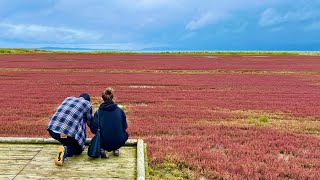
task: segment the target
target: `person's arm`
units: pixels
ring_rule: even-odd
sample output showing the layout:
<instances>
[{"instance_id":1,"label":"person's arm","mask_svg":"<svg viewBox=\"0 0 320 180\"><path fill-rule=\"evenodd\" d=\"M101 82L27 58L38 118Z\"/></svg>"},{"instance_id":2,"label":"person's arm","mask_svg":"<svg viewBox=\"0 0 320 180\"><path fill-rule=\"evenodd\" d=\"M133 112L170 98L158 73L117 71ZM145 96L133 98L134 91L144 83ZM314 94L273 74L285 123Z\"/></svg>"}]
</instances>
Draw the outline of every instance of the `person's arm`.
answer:
<instances>
[{"instance_id":1,"label":"person's arm","mask_svg":"<svg viewBox=\"0 0 320 180\"><path fill-rule=\"evenodd\" d=\"M93 117L92 119L92 107L91 105L85 114L84 117L84 122L88 124L88 127L89 125L92 121Z\"/></svg>"},{"instance_id":2,"label":"person's arm","mask_svg":"<svg viewBox=\"0 0 320 180\"><path fill-rule=\"evenodd\" d=\"M128 127L126 119L126 116L124 112L122 110L122 122L123 128L125 131Z\"/></svg>"},{"instance_id":3,"label":"person's arm","mask_svg":"<svg viewBox=\"0 0 320 180\"><path fill-rule=\"evenodd\" d=\"M98 111L96 111L93 118L92 117L92 121L89 123L88 124L89 127L91 132L94 134L96 134L98 127L98 123L97 125L98 120L97 117L98 119L97 112Z\"/></svg>"}]
</instances>

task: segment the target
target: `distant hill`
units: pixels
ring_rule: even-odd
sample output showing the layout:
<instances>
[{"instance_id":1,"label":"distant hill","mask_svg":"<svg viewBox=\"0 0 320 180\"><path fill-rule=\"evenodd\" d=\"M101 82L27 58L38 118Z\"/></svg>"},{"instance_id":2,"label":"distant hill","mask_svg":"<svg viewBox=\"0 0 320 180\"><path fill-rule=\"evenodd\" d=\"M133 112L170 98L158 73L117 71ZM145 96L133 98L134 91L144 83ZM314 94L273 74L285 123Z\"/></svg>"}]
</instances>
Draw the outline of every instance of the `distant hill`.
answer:
<instances>
[{"instance_id":1,"label":"distant hill","mask_svg":"<svg viewBox=\"0 0 320 180\"><path fill-rule=\"evenodd\" d=\"M55 51L53 50L60 51L109 51L112 49L100 49L84 48L74 48L58 47L41 47L38 49L45 50L51 50Z\"/></svg>"}]
</instances>

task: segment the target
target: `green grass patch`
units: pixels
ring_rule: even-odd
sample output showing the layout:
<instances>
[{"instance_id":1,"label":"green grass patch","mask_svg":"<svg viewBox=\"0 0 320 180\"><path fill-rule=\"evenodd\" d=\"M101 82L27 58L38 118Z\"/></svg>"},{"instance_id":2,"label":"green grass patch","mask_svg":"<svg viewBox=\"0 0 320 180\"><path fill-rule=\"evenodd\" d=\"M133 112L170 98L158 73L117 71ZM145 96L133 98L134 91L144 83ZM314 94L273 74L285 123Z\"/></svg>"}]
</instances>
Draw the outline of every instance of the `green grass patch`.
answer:
<instances>
[{"instance_id":1,"label":"green grass patch","mask_svg":"<svg viewBox=\"0 0 320 180\"><path fill-rule=\"evenodd\" d=\"M65 50L67 51L59 50L47 50L33 49L15 48L0 48L0 54L16 54L33 53L57 53L74 54L142 54L142 52L126 51L71 51Z\"/></svg>"},{"instance_id":2,"label":"green grass patch","mask_svg":"<svg viewBox=\"0 0 320 180\"><path fill-rule=\"evenodd\" d=\"M291 51L198 51L182 52L184 51L178 52L173 52L168 51L164 52L160 52L160 54L167 54L186 55L302 55L319 56L320 54L320 52L309 52Z\"/></svg>"},{"instance_id":3,"label":"green grass patch","mask_svg":"<svg viewBox=\"0 0 320 180\"><path fill-rule=\"evenodd\" d=\"M254 124L258 126L262 126L269 121L269 117L265 116L256 117L250 116L248 118L248 123L250 124Z\"/></svg>"},{"instance_id":4,"label":"green grass patch","mask_svg":"<svg viewBox=\"0 0 320 180\"><path fill-rule=\"evenodd\" d=\"M160 52L160 54L174 54L189 55L187 54L194 55L298 55L302 54L300 52L288 51L191 51L189 52ZM320 54L319 52L318 55Z\"/></svg>"},{"instance_id":5,"label":"green grass patch","mask_svg":"<svg viewBox=\"0 0 320 180\"><path fill-rule=\"evenodd\" d=\"M269 120L270 119L266 116L260 116L258 120L259 122L263 123L267 123Z\"/></svg>"},{"instance_id":6,"label":"green grass patch","mask_svg":"<svg viewBox=\"0 0 320 180\"><path fill-rule=\"evenodd\" d=\"M164 179L165 180L175 180L192 179L196 179L191 171L191 170L184 166L184 165L173 162L166 160L168 161L164 161L162 164L150 165L149 168L149 179L152 180Z\"/></svg>"},{"instance_id":7,"label":"green grass patch","mask_svg":"<svg viewBox=\"0 0 320 180\"><path fill-rule=\"evenodd\" d=\"M59 50L50 50L46 52L54 53L58 53L73 54L145 54L142 52L126 51L100 51L102 50L94 51L71 51L65 50L67 51Z\"/></svg>"},{"instance_id":8,"label":"green grass patch","mask_svg":"<svg viewBox=\"0 0 320 180\"><path fill-rule=\"evenodd\" d=\"M88 53L97 54L143 54L143 52L126 51L93 51ZM87 53L89 52L84 52Z\"/></svg>"},{"instance_id":9,"label":"green grass patch","mask_svg":"<svg viewBox=\"0 0 320 180\"><path fill-rule=\"evenodd\" d=\"M50 51L35 49L27 49L11 48L0 48L0 54L16 54L31 53L47 53Z\"/></svg>"}]
</instances>

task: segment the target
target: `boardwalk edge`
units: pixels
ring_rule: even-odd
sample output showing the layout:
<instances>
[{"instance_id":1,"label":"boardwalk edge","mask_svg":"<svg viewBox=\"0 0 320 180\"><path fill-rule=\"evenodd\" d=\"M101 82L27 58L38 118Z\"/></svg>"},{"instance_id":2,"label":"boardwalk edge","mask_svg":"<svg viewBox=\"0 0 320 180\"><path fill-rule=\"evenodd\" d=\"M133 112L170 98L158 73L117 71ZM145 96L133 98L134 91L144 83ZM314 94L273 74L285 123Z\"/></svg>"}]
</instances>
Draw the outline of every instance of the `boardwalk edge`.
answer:
<instances>
[{"instance_id":1,"label":"boardwalk edge","mask_svg":"<svg viewBox=\"0 0 320 180\"><path fill-rule=\"evenodd\" d=\"M142 139L138 139L137 142L137 180L145 180L145 165L144 154L145 156L144 151L144 143Z\"/></svg>"}]
</instances>

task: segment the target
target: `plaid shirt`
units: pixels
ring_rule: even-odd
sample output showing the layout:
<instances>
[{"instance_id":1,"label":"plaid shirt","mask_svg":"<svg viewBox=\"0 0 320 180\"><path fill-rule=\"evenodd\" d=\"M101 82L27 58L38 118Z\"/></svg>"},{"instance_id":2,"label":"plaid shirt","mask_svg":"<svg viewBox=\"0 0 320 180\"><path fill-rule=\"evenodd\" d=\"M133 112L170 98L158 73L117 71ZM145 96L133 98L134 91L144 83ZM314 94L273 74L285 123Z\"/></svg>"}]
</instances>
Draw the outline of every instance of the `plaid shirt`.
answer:
<instances>
[{"instance_id":1,"label":"plaid shirt","mask_svg":"<svg viewBox=\"0 0 320 180\"><path fill-rule=\"evenodd\" d=\"M72 97L67 97L58 108L57 110L49 122L48 126L48 130L51 130L55 132L61 133L73 138L78 141L78 144L84 148L86 139L86 123L91 122L92 116L92 106L89 101L87 101L81 97L80 98Z\"/></svg>"}]
</instances>

